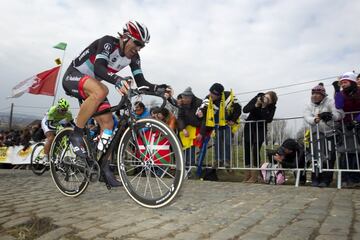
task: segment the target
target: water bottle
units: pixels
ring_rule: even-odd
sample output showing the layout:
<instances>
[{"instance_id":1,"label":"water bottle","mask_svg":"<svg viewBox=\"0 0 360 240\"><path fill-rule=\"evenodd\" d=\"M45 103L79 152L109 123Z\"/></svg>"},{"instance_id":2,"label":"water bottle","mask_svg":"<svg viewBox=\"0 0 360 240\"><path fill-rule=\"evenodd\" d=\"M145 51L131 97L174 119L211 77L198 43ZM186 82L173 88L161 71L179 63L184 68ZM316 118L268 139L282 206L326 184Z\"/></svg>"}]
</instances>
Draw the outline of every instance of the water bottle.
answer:
<instances>
[{"instance_id":1,"label":"water bottle","mask_svg":"<svg viewBox=\"0 0 360 240\"><path fill-rule=\"evenodd\" d=\"M100 138L97 146L98 150L103 151L105 150L105 148L108 144L112 135L112 130L106 129L105 128Z\"/></svg>"}]
</instances>

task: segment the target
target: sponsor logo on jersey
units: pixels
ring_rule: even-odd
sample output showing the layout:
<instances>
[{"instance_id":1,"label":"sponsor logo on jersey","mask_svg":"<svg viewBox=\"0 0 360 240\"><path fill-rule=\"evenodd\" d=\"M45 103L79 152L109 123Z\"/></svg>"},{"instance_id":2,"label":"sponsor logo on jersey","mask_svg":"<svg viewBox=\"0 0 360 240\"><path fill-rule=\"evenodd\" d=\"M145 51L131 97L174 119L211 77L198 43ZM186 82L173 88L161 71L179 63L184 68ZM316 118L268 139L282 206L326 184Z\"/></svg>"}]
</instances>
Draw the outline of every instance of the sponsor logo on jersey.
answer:
<instances>
[{"instance_id":1,"label":"sponsor logo on jersey","mask_svg":"<svg viewBox=\"0 0 360 240\"><path fill-rule=\"evenodd\" d=\"M81 59L87 55L87 53L88 55L90 51L91 50L87 49L79 56L80 57L78 58L80 62L81 60Z\"/></svg>"},{"instance_id":2,"label":"sponsor logo on jersey","mask_svg":"<svg viewBox=\"0 0 360 240\"><path fill-rule=\"evenodd\" d=\"M110 52L112 47L111 48L111 44L109 43L105 43L104 45L104 49L108 52Z\"/></svg>"},{"instance_id":3,"label":"sponsor logo on jersey","mask_svg":"<svg viewBox=\"0 0 360 240\"><path fill-rule=\"evenodd\" d=\"M109 56L110 61L108 63L108 67L116 71L119 71L130 64L131 62L132 61L124 56L123 58L120 54L119 49L114 50Z\"/></svg>"},{"instance_id":4,"label":"sponsor logo on jersey","mask_svg":"<svg viewBox=\"0 0 360 240\"><path fill-rule=\"evenodd\" d=\"M81 78L82 77L74 76L68 76L64 79L67 81L79 81Z\"/></svg>"}]
</instances>

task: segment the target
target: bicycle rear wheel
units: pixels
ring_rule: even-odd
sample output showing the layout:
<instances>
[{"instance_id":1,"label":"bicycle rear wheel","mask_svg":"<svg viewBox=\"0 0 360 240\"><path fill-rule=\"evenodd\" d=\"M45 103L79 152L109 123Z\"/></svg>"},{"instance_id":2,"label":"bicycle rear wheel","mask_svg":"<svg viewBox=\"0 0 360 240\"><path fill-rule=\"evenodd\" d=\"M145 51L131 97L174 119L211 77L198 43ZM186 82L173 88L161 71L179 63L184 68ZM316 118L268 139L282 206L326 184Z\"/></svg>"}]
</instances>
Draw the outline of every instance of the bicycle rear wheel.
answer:
<instances>
[{"instance_id":1,"label":"bicycle rear wheel","mask_svg":"<svg viewBox=\"0 0 360 240\"><path fill-rule=\"evenodd\" d=\"M125 132L120 140L117 157L119 174L125 189L133 200L142 206L150 208L159 208L168 204L176 197L183 183L185 169L184 164L181 146L174 132L166 124L154 119L143 119L136 122L134 129L137 129L135 134L129 127Z\"/></svg>"},{"instance_id":2,"label":"bicycle rear wheel","mask_svg":"<svg viewBox=\"0 0 360 240\"><path fill-rule=\"evenodd\" d=\"M35 144L32 151L30 160L30 164L32 172L37 175L41 175L45 172L47 168L46 164L43 159L44 159L45 154L44 151L44 142L40 142L36 144Z\"/></svg>"},{"instance_id":3,"label":"bicycle rear wheel","mask_svg":"<svg viewBox=\"0 0 360 240\"><path fill-rule=\"evenodd\" d=\"M74 130L70 128L65 128L58 132L53 141L49 155L50 159L50 169L52 178L56 186L61 193L67 196L76 197L83 193L86 189L89 184L89 179L87 175L86 160L80 158L75 155L70 146L69 137ZM87 144L86 143L87 152L90 152Z\"/></svg>"}]
</instances>

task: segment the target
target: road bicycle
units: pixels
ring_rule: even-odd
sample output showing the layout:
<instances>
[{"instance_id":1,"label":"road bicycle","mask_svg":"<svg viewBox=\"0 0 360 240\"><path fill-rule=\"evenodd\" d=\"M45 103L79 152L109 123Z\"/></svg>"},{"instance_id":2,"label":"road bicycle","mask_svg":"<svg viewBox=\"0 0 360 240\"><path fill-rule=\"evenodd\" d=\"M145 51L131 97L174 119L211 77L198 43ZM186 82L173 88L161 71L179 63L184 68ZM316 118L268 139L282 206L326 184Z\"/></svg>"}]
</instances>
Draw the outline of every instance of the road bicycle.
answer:
<instances>
[{"instance_id":1,"label":"road bicycle","mask_svg":"<svg viewBox=\"0 0 360 240\"><path fill-rule=\"evenodd\" d=\"M55 137L49 154L51 175L54 182L60 192L67 196L76 197L82 194L91 182L97 182L101 177L109 189L111 188L102 170L111 155L116 160L117 168L123 186L127 193L136 203L148 208L160 208L170 203L180 191L184 178L185 169L182 148L176 134L164 123L158 120L149 118L136 120L132 113L132 97L144 95L150 95L162 98L163 102L161 107L164 107L167 101L163 94L144 91L137 89L130 89L127 95L122 97L118 105L93 114L93 117L106 113L118 111L123 112L119 121L108 144L102 152L98 150L92 138L88 127L86 125L84 139L88 156L85 160L75 155L69 142L69 136L73 133L73 128L64 128Z\"/></svg>"},{"instance_id":2,"label":"road bicycle","mask_svg":"<svg viewBox=\"0 0 360 240\"><path fill-rule=\"evenodd\" d=\"M49 163L44 160L45 155L44 151L44 147L45 143L43 142L37 142L33 147L30 160L30 167L33 173L40 176L41 175L48 169Z\"/></svg>"},{"instance_id":3,"label":"road bicycle","mask_svg":"<svg viewBox=\"0 0 360 240\"><path fill-rule=\"evenodd\" d=\"M45 145L45 141L43 141L36 143L33 147L33 148L30 159L30 167L33 173L40 176L40 175L44 174L48 169L49 171L49 163L48 159L47 162L44 157L45 157L44 147ZM56 128L56 133L63 129L64 127L70 125L68 124L64 124L60 123Z\"/></svg>"}]
</instances>

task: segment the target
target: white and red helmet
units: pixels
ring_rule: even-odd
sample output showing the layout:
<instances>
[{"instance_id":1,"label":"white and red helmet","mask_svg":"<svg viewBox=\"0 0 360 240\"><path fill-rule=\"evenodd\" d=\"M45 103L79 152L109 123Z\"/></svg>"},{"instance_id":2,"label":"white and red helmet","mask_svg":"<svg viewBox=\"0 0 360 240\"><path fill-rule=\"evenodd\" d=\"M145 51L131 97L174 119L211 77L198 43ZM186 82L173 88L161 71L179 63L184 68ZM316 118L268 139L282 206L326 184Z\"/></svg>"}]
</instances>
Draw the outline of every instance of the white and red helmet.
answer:
<instances>
[{"instance_id":1,"label":"white and red helmet","mask_svg":"<svg viewBox=\"0 0 360 240\"><path fill-rule=\"evenodd\" d=\"M136 21L130 21L126 23L123 30L123 34L129 36L132 40L136 40L140 42L144 45L149 42L150 36L149 32L146 26L143 24Z\"/></svg>"}]
</instances>

